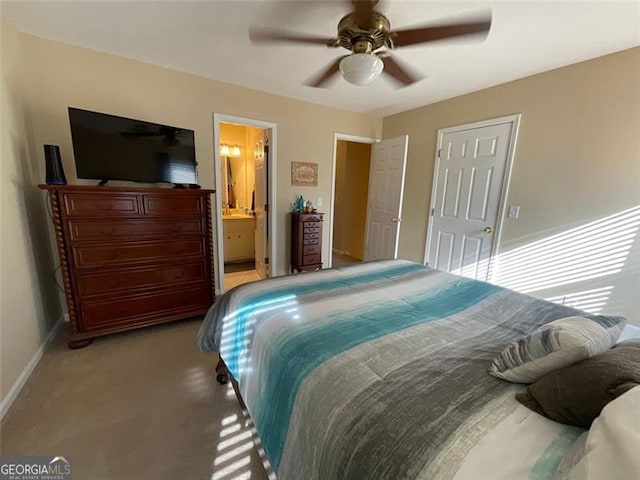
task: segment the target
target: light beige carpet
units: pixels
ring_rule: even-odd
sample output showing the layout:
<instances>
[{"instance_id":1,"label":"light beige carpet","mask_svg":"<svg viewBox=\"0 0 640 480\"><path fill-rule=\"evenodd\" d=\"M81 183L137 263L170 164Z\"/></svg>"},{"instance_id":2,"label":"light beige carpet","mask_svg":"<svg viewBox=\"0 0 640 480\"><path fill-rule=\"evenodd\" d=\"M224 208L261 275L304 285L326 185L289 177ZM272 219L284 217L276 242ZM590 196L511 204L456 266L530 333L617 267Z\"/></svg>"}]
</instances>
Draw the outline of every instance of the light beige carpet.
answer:
<instances>
[{"instance_id":1,"label":"light beige carpet","mask_svg":"<svg viewBox=\"0 0 640 480\"><path fill-rule=\"evenodd\" d=\"M235 480L263 480L267 478L249 425L238 404L230 385L222 386L215 382L216 355L202 353L197 349L196 336L200 321L191 320L97 339L82 350L68 350L65 343L66 332L59 333L1 424L0 451L2 455L53 455L72 458L73 478L79 480L173 480L192 479Z\"/></svg>"}]
</instances>

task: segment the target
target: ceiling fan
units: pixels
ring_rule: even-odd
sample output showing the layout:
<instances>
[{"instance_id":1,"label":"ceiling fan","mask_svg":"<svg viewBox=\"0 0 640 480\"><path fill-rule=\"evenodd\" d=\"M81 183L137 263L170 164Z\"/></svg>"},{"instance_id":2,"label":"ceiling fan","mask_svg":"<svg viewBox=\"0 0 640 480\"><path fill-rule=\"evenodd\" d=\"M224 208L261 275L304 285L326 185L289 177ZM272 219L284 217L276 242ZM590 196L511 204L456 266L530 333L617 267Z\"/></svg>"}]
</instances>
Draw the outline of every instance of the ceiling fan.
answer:
<instances>
[{"instance_id":1,"label":"ceiling fan","mask_svg":"<svg viewBox=\"0 0 640 480\"><path fill-rule=\"evenodd\" d=\"M383 72L402 86L409 86L422 78L402 65L391 56L390 50L402 47L462 37L477 36L486 36L491 26L491 14L485 14L454 23L447 23L397 30L391 30L390 22L385 15L374 9L379 0L351 0L353 10L339 21L337 29L337 37L332 38L279 30L250 28L250 38L253 44L270 44L280 42L289 42L314 45L323 45L331 48L342 47L352 52L338 58L325 69L305 83L314 87L325 87L339 71L348 82L358 86L370 84Z\"/></svg>"}]
</instances>

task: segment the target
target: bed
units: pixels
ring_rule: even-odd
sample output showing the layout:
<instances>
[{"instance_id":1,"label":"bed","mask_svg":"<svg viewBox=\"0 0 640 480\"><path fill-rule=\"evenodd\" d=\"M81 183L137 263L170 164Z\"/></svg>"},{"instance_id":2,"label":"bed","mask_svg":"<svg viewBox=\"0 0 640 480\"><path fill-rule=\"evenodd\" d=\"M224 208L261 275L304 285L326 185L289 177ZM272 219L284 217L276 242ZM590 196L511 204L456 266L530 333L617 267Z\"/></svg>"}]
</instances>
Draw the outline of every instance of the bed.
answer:
<instances>
[{"instance_id":1,"label":"bed","mask_svg":"<svg viewBox=\"0 0 640 480\"><path fill-rule=\"evenodd\" d=\"M584 430L550 421L520 405L513 396L525 387L494 378L486 372L493 359L506 345L554 319L583 313L578 311L483 282L463 278L407 261L388 260L288 277L280 277L237 287L223 296L208 313L198 336L201 350L220 352L219 375L223 381L227 369L255 424L264 452L280 480L475 479L552 479L565 452L569 451Z\"/></svg>"}]
</instances>

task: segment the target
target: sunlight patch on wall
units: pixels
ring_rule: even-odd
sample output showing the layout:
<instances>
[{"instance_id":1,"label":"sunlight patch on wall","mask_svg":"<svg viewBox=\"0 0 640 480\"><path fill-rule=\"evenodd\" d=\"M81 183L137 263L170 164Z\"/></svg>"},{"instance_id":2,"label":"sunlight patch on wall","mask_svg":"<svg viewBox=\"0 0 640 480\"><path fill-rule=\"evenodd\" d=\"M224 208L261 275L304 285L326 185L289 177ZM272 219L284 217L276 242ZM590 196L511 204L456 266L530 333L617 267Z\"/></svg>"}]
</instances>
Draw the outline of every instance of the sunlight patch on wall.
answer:
<instances>
[{"instance_id":1,"label":"sunlight patch on wall","mask_svg":"<svg viewBox=\"0 0 640 480\"><path fill-rule=\"evenodd\" d=\"M545 300L596 314L601 312L603 308L606 304L614 288L612 285L600 288L592 289L579 292L545 298Z\"/></svg>"},{"instance_id":2,"label":"sunlight patch on wall","mask_svg":"<svg viewBox=\"0 0 640 480\"><path fill-rule=\"evenodd\" d=\"M490 282L509 288L526 293L619 273L624 265L640 225L640 206L624 211L510 251L496 256L493 260Z\"/></svg>"}]
</instances>

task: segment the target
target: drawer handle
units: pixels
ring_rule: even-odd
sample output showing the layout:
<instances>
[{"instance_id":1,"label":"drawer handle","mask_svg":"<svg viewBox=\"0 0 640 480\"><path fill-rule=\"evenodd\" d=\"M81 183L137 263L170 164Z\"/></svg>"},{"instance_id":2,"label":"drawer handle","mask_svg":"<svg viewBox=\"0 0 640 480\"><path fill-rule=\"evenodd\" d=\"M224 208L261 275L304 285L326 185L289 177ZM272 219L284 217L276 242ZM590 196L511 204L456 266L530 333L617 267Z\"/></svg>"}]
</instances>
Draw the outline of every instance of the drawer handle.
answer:
<instances>
[{"instance_id":1,"label":"drawer handle","mask_svg":"<svg viewBox=\"0 0 640 480\"><path fill-rule=\"evenodd\" d=\"M174 276L175 279L180 279L184 277L184 273L175 273Z\"/></svg>"},{"instance_id":2,"label":"drawer handle","mask_svg":"<svg viewBox=\"0 0 640 480\"><path fill-rule=\"evenodd\" d=\"M113 208L113 203L110 203L107 205L100 203L94 202L94 206L99 210L104 211L111 211Z\"/></svg>"},{"instance_id":3,"label":"drawer handle","mask_svg":"<svg viewBox=\"0 0 640 480\"><path fill-rule=\"evenodd\" d=\"M127 309L123 309L119 310L116 314L116 316L122 317L120 316L125 316L127 312Z\"/></svg>"},{"instance_id":4,"label":"drawer handle","mask_svg":"<svg viewBox=\"0 0 640 480\"><path fill-rule=\"evenodd\" d=\"M175 226L170 226L170 231L176 233L181 231L182 230L182 226L180 225L173 225Z\"/></svg>"},{"instance_id":5,"label":"drawer handle","mask_svg":"<svg viewBox=\"0 0 640 480\"><path fill-rule=\"evenodd\" d=\"M112 228L101 228L100 231L102 234L108 236L113 235L114 231L114 229Z\"/></svg>"},{"instance_id":6,"label":"drawer handle","mask_svg":"<svg viewBox=\"0 0 640 480\"><path fill-rule=\"evenodd\" d=\"M105 255L108 260L115 260L119 258L120 254L120 252L113 252L111 253L107 253L109 254Z\"/></svg>"},{"instance_id":7,"label":"drawer handle","mask_svg":"<svg viewBox=\"0 0 640 480\"><path fill-rule=\"evenodd\" d=\"M184 252L184 248L182 247L178 248L172 248L171 251L172 254L180 254Z\"/></svg>"},{"instance_id":8,"label":"drawer handle","mask_svg":"<svg viewBox=\"0 0 640 480\"><path fill-rule=\"evenodd\" d=\"M117 280L113 282L112 286L114 287L118 287L122 285L122 281L121 280Z\"/></svg>"}]
</instances>

